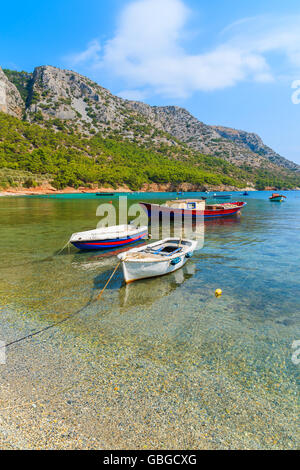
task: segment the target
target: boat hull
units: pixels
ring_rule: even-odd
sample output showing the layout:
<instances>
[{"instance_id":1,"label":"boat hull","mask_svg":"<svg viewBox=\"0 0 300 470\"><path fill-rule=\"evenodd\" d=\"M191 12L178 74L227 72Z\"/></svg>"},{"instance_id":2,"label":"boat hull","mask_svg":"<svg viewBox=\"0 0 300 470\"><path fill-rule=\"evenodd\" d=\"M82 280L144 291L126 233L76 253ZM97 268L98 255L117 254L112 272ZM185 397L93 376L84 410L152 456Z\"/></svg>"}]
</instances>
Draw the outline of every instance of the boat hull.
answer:
<instances>
[{"instance_id":1,"label":"boat hull","mask_svg":"<svg viewBox=\"0 0 300 470\"><path fill-rule=\"evenodd\" d=\"M117 256L121 260L124 277L126 284L131 283L138 280L166 275L178 270L186 264L187 260L191 258L197 246L197 241L193 240L188 240L176 238L169 238L147 245L147 248L135 248ZM171 247L170 255L168 251L162 251L170 249Z\"/></svg>"},{"instance_id":2,"label":"boat hull","mask_svg":"<svg viewBox=\"0 0 300 470\"><path fill-rule=\"evenodd\" d=\"M284 198L282 197L272 197L268 199L272 202L283 202L284 200Z\"/></svg>"},{"instance_id":3,"label":"boat hull","mask_svg":"<svg viewBox=\"0 0 300 470\"><path fill-rule=\"evenodd\" d=\"M147 231L142 233L135 236L130 236L122 238L102 240L84 241L85 240L79 241L71 241L72 245L82 251L99 250L115 249L138 241L142 239L147 237Z\"/></svg>"},{"instance_id":4,"label":"boat hull","mask_svg":"<svg viewBox=\"0 0 300 470\"><path fill-rule=\"evenodd\" d=\"M224 203L223 205L225 208L221 210L206 210L202 211L191 209L176 209L158 205L154 205L149 203L140 203L146 210L148 214L148 217L151 217L152 212L152 208L162 214L170 214L171 218L178 216L189 216L195 218L199 217L204 217L204 219L208 219L213 218L231 216L235 215L247 204L244 202L238 202L234 203ZM231 205L235 203L236 207L226 209L226 204Z\"/></svg>"},{"instance_id":5,"label":"boat hull","mask_svg":"<svg viewBox=\"0 0 300 470\"><path fill-rule=\"evenodd\" d=\"M143 279L162 276L169 274L179 269L185 265L187 261L186 255L181 255L180 258L181 258L180 262L175 265L170 264L169 260L158 262L137 263L128 261L122 262L122 266L125 283L128 284L138 280Z\"/></svg>"}]
</instances>

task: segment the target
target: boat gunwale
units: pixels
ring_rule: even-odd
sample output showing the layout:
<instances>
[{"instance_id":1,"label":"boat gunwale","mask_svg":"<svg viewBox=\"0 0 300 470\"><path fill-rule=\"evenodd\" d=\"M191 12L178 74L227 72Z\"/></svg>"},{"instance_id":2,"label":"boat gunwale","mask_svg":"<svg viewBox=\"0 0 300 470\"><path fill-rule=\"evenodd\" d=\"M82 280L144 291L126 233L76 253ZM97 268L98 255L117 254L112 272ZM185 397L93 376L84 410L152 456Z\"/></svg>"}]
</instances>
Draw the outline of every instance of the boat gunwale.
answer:
<instances>
[{"instance_id":1,"label":"boat gunwale","mask_svg":"<svg viewBox=\"0 0 300 470\"><path fill-rule=\"evenodd\" d=\"M142 247L134 248L122 254L118 255L118 257L122 262L127 263L164 263L169 262L176 258L176 257L185 256L191 249L195 250L196 246L193 248L194 241L188 239L172 238L167 238L147 245ZM146 253L146 249L150 246L153 247L165 244L170 240L177 241L181 243L185 242L189 244L182 245L182 250L180 253L176 252L167 257L167 256L157 254L153 253ZM125 259L129 253L134 254L144 253L146 255L150 255L149 257L139 258Z\"/></svg>"},{"instance_id":2,"label":"boat gunwale","mask_svg":"<svg viewBox=\"0 0 300 470\"><path fill-rule=\"evenodd\" d=\"M146 236L148 233L148 226L145 225L138 228L134 228L126 230L120 231L111 232L107 231L106 233L100 233L101 228L80 232L76 232L71 235L70 242L81 243L92 243L119 240L126 240L134 236L138 235ZM86 233L98 235L96 238L85 238L78 239L77 237L81 235L84 237L84 234L88 234ZM116 225L111 227L117 227ZM109 226L104 228L110 228ZM96 232L99 231L99 234ZM126 227L130 227L129 225Z\"/></svg>"},{"instance_id":3,"label":"boat gunwale","mask_svg":"<svg viewBox=\"0 0 300 470\"><path fill-rule=\"evenodd\" d=\"M207 209L201 210L193 209L171 208L162 204L151 203L145 202L139 202L140 205L145 207L145 208L149 214L149 208L152 212L152 207L159 208L159 212L163 213L168 213L176 215L188 216L199 217L208 217L213 216L217 217L223 215L233 215L240 210L244 208L247 204L247 202L241 201L233 201L235 202L223 203L217 204L220 206L231 206L229 207L224 207L220 209L213 210ZM210 204L209 206L217 205L215 204Z\"/></svg>"}]
</instances>

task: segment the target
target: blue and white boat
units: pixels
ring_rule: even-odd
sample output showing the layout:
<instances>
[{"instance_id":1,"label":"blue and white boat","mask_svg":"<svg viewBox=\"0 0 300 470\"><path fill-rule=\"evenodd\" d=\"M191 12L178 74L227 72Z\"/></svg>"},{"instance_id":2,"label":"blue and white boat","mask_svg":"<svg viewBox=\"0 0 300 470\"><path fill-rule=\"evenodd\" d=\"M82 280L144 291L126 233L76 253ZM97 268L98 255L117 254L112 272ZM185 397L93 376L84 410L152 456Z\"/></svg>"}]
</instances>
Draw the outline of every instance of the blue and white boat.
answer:
<instances>
[{"instance_id":1,"label":"blue and white boat","mask_svg":"<svg viewBox=\"0 0 300 470\"><path fill-rule=\"evenodd\" d=\"M70 243L80 250L96 250L113 249L130 244L147 237L148 233L148 229L147 226L137 227L133 225L120 225L116 226L104 227L88 231L75 233L70 237Z\"/></svg>"}]
</instances>

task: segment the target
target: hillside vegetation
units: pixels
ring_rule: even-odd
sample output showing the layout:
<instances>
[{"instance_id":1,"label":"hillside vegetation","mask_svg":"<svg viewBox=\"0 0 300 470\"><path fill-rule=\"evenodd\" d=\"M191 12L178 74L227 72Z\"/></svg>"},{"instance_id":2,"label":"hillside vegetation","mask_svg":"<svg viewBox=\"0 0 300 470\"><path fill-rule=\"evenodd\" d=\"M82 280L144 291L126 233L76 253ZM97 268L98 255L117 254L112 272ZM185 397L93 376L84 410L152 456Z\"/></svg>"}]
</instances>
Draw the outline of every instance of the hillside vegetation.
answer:
<instances>
[{"instance_id":1,"label":"hillside vegetation","mask_svg":"<svg viewBox=\"0 0 300 470\"><path fill-rule=\"evenodd\" d=\"M147 144L143 145L123 139L116 131L105 137L100 133L87 137L73 131L62 122L56 123L62 130L56 131L23 121L0 112L0 183L2 187L17 185L33 186L44 181L51 182L58 190L70 185L75 188L82 186L117 186L126 185L133 190L141 189L144 184L159 183L157 184L170 183L176 187L183 183L189 183L201 189L221 185L243 187L252 181L256 188L261 189L266 186L271 186L292 188L300 185L300 175L275 175L268 171L249 167L239 168L222 159L211 156L203 155L184 145L169 146L163 143L153 151Z\"/></svg>"}]
</instances>

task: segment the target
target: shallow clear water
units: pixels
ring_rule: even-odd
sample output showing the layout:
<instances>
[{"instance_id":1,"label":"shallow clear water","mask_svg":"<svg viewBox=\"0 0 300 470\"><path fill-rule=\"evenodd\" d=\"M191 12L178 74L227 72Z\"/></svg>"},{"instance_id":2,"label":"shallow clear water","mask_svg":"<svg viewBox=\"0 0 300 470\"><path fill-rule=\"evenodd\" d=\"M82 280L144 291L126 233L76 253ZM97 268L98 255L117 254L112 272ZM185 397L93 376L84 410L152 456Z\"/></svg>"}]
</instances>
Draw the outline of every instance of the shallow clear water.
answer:
<instances>
[{"instance_id":1,"label":"shallow clear water","mask_svg":"<svg viewBox=\"0 0 300 470\"><path fill-rule=\"evenodd\" d=\"M205 222L205 243L183 269L162 278L144 280L125 287L120 269L98 303L88 303L102 288L117 262L117 258L106 253L80 253L74 250L53 256L67 241L71 233L93 228L97 225L96 209L100 202L115 201L113 197L101 198L91 195L0 198L0 242L2 257L0 272L0 339L8 343L82 309L79 314L54 329L7 348L7 366L0 366L3 383L8 383L25 396L47 401L47 390L69 387L68 392L62 392L60 415L66 418L74 415L81 423L87 446L91 446L88 436L91 425L96 444L104 448L169 448L296 448L299 443L299 435L297 431L299 374L300 366L292 362L292 343L300 338L299 318L300 304L300 192L288 192L285 203L269 203L267 192L252 192L249 197L236 196L232 198L248 202L240 218L231 218ZM175 196L170 194L130 195L130 202L148 199L158 202ZM222 288L223 296L215 299L215 288ZM77 415L85 402L86 415ZM63 407L73 402L72 409Z\"/></svg>"}]
</instances>

